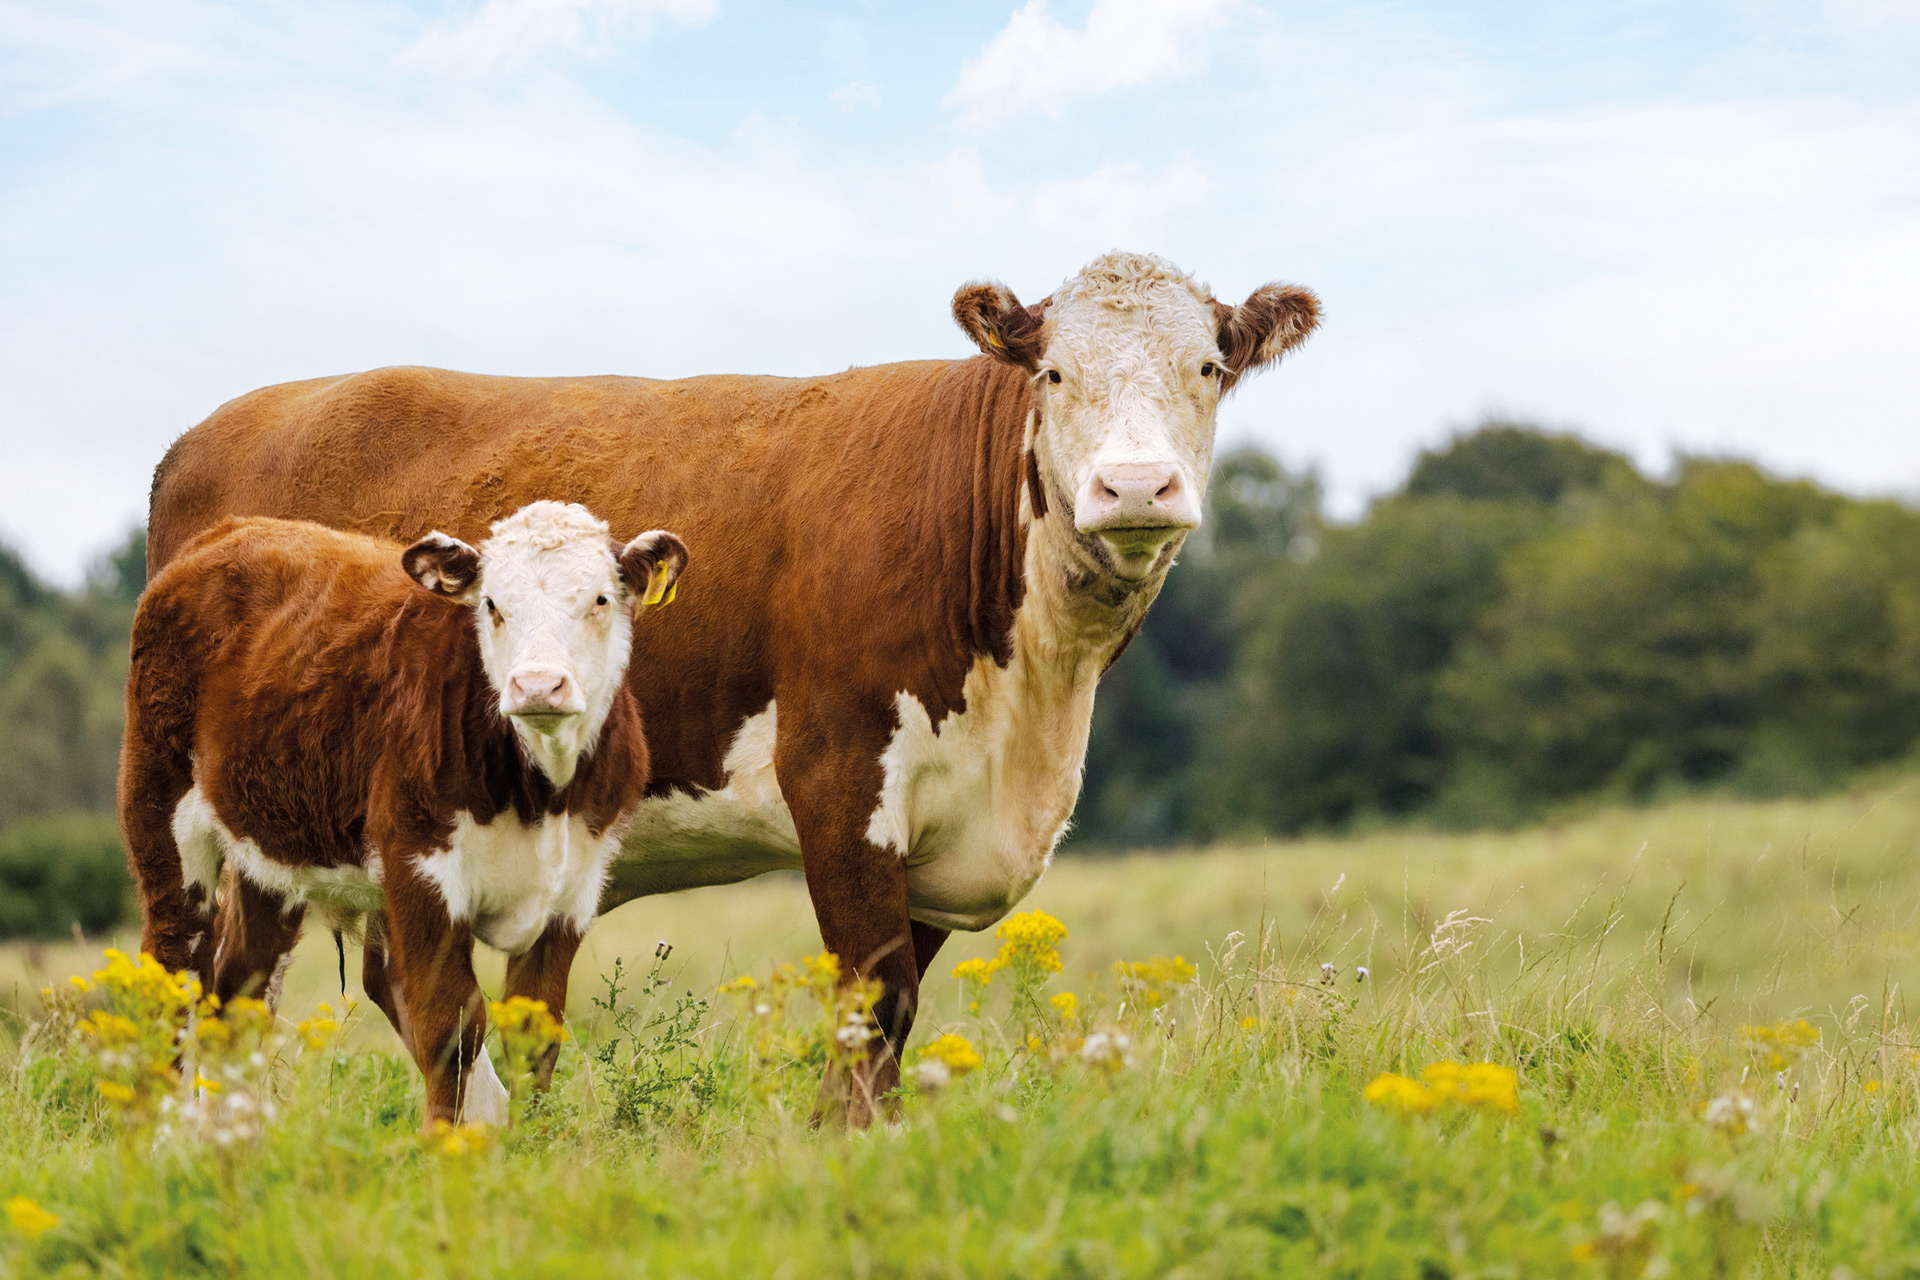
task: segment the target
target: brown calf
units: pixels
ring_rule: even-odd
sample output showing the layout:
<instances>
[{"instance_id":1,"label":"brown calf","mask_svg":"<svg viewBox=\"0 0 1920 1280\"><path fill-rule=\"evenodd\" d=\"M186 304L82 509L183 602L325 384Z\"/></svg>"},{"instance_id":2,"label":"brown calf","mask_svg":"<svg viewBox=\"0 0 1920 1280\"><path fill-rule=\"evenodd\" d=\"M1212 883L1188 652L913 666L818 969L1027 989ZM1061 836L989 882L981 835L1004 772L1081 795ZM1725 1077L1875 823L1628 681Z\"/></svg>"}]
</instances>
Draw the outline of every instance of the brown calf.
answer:
<instances>
[{"instance_id":1,"label":"brown calf","mask_svg":"<svg viewBox=\"0 0 1920 1280\"><path fill-rule=\"evenodd\" d=\"M261 985L271 1002L309 904L337 928L366 920L365 983L427 1077L426 1119L505 1120L505 1093L481 1049L486 1020L470 957L474 937L510 953L506 990L564 1010L568 967L598 904L607 867L648 781L648 758L636 704L625 682L635 614L668 594L687 558L673 534L648 532L622 547L584 508L540 501L498 522L479 550L436 532L408 547L306 523L263 518L227 520L194 540L148 586L135 619L118 803L144 911L143 948L171 969L194 968L223 1001ZM217 928L211 918L225 867Z\"/></svg>"}]
</instances>

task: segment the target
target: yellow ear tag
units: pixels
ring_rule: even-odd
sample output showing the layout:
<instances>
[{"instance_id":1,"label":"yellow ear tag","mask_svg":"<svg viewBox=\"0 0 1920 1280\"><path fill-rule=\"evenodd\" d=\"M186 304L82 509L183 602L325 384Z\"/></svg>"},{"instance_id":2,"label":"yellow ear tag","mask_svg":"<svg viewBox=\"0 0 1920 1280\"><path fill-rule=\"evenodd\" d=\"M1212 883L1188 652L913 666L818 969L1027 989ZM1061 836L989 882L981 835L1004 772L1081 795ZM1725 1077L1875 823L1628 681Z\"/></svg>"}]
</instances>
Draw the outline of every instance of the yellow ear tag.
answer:
<instances>
[{"instance_id":1,"label":"yellow ear tag","mask_svg":"<svg viewBox=\"0 0 1920 1280\"><path fill-rule=\"evenodd\" d=\"M677 595L678 580L677 577L669 587L664 597L660 602L659 607L663 608L673 603Z\"/></svg>"},{"instance_id":2,"label":"yellow ear tag","mask_svg":"<svg viewBox=\"0 0 1920 1280\"><path fill-rule=\"evenodd\" d=\"M990 330L987 330L982 332L988 344L997 349L1004 349L1002 343L997 337L995 333Z\"/></svg>"},{"instance_id":3,"label":"yellow ear tag","mask_svg":"<svg viewBox=\"0 0 1920 1280\"><path fill-rule=\"evenodd\" d=\"M642 604L647 606L664 607L672 602L677 591L677 579L663 589L650 589Z\"/></svg>"}]
</instances>

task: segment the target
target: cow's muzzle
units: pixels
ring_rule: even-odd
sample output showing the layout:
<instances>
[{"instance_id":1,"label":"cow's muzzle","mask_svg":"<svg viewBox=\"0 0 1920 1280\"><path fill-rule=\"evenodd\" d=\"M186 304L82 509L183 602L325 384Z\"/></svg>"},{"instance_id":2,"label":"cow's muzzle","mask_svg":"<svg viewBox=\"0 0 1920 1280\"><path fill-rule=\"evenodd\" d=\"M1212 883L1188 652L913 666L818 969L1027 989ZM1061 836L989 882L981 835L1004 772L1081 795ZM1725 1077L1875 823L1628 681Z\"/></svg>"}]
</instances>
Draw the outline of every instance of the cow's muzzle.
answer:
<instances>
[{"instance_id":1,"label":"cow's muzzle","mask_svg":"<svg viewBox=\"0 0 1920 1280\"><path fill-rule=\"evenodd\" d=\"M1122 577L1139 578L1150 572L1167 543L1200 525L1201 515L1197 500L1180 467L1174 465L1127 463L1094 468L1075 505L1076 530L1099 537L1110 552Z\"/></svg>"}]
</instances>

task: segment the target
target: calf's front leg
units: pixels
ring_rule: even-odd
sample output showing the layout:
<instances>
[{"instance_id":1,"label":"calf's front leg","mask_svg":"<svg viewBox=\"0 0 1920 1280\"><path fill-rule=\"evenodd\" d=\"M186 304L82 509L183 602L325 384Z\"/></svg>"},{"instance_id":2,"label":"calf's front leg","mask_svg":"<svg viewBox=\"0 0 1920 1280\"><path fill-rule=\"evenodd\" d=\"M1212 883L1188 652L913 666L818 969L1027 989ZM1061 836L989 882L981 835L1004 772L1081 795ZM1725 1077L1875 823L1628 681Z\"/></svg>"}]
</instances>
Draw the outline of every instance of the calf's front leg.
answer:
<instances>
[{"instance_id":1,"label":"calf's front leg","mask_svg":"<svg viewBox=\"0 0 1920 1280\"><path fill-rule=\"evenodd\" d=\"M519 996L544 1002L550 1014L558 1021L564 1022L570 968L582 940L572 921L551 920L536 942L526 952L508 957L504 995L509 999ZM549 1087L560 1047L557 1042L548 1048L534 1065L533 1088L543 1091Z\"/></svg>"},{"instance_id":2,"label":"calf's front leg","mask_svg":"<svg viewBox=\"0 0 1920 1280\"><path fill-rule=\"evenodd\" d=\"M468 923L452 921L436 888L414 875L392 875L388 885L384 929L386 944L385 977L401 1009L411 1048L426 1081L425 1123L429 1128L437 1121L504 1124L508 1121L506 1093L483 1050L487 1026L484 1002L472 965L472 936Z\"/></svg>"}]
</instances>

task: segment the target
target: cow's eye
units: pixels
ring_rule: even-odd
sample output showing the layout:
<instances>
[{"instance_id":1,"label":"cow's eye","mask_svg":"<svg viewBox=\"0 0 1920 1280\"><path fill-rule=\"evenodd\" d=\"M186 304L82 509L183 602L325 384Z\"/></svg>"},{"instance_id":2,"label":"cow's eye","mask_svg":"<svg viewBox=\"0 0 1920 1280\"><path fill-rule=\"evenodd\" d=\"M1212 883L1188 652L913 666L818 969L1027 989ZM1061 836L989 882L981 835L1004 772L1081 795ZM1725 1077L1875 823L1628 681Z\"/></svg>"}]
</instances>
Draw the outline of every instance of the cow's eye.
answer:
<instances>
[{"instance_id":1,"label":"cow's eye","mask_svg":"<svg viewBox=\"0 0 1920 1280\"><path fill-rule=\"evenodd\" d=\"M1063 380L1062 375L1058 369L1051 369L1047 371L1047 376L1050 383L1056 385L1061 384Z\"/></svg>"},{"instance_id":2,"label":"cow's eye","mask_svg":"<svg viewBox=\"0 0 1920 1280\"><path fill-rule=\"evenodd\" d=\"M490 597L483 597L483 603L490 618L496 623L501 622L501 617L494 603Z\"/></svg>"},{"instance_id":3,"label":"cow's eye","mask_svg":"<svg viewBox=\"0 0 1920 1280\"><path fill-rule=\"evenodd\" d=\"M606 595L602 594L596 597L595 603L596 607L605 607L609 604L609 600Z\"/></svg>"},{"instance_id":4,"label":"cow's eye","mask_svg":"<svg viewBox=\"0 0 1920 1280\"><path fill-rule=\"evenodd\" d=\"M1214 362L1208 361L1201 366L1200 373L1203 378L1212 378L1218 371L1218 367Z\"/></svg>"}]
</instances>

